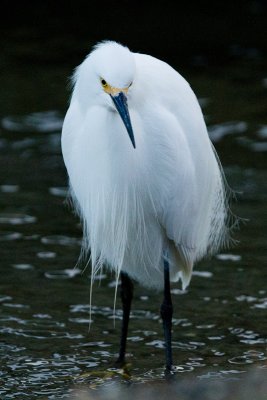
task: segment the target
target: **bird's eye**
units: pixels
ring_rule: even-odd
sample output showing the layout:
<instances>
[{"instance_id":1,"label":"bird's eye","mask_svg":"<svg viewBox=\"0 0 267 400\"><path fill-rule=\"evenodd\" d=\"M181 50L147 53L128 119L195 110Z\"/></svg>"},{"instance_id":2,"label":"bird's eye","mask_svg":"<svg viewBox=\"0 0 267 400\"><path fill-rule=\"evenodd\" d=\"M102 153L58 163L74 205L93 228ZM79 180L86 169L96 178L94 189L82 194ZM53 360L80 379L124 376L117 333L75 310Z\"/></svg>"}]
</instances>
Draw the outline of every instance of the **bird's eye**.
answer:
<instances>
[{"instance_id":1,"label":"bird's eye","mask_svg":"<svg viewBox=\"0 0 267 400\"><path fill-rule=\"evenodd\" d=\"M103 87L107 87L108 85L106 81L102 78L101 79L101 83Z\"/></svg>"}]
</instances>

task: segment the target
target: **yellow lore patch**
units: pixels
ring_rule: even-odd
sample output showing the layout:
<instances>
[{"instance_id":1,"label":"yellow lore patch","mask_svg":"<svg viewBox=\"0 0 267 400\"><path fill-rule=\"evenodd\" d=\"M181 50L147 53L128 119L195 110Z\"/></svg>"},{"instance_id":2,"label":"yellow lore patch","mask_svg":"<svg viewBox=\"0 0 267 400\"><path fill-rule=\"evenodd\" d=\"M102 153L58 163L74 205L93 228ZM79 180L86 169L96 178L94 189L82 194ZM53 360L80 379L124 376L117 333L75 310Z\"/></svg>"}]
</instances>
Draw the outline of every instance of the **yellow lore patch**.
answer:
<instances>
[{"instance_id":1,"label":"yellow lore patch","mask_svg":"<svg viewBox=\"0 0 267 400\"><path fill-rule=\"evenodd\" d=\"M119 93L122 92L126 94L127 94L129 87L123 88L116 88L110 85L102 78L101 79L101 84L105 92L110 95L115 96Z\"/></svg>"}]
</instances>

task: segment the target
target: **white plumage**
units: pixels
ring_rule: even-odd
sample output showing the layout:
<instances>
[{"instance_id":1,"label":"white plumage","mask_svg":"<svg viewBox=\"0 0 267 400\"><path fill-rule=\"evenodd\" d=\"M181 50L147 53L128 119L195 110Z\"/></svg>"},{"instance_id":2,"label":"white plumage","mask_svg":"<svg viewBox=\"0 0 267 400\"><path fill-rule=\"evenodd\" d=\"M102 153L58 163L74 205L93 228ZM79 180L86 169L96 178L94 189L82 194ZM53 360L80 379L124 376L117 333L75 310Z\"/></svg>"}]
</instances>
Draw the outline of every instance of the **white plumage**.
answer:
<instances>
[{"instance_id":1,"label":"white plumage","mask_svg":"<svg viewBox=\"0 0 267 400\"><path fill-rule=\"evenodd\" d=\"M73 78L74 88L69 108L63 125L62 146L64 159L68 172L73 200L83 222L84 234L84 249L91 252L92 272L93 278L105 263L118 274L122 270L145 286L161 288L163 284L163 258L168 259L170 266L171 281L177 281L180 276L184 289L190 281L194 262L206 255L214 253L228 239L228 208L224 179L218 159L209 138L203 116L196 97L185 79L166 63L147 55L130 52L128 48L114 42L104 42L97 45L76 71ZM103 87L106 82L110 87L125 90L136 147L132 145L122 120L110 96Z\"/></svg>"}]
</instances>

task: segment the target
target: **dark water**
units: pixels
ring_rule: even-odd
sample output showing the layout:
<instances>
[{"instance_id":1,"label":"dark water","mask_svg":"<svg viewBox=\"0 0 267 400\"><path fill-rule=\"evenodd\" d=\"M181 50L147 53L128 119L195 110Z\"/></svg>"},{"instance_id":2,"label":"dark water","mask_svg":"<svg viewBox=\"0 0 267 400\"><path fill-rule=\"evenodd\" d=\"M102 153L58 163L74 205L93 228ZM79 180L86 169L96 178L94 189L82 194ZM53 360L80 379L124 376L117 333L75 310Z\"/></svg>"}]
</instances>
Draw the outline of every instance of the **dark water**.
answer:
<instances>
[{"instance_id":1,"label":"dark water","mask_svg":"<svg viewBox=\"0 0 267 400\"><path fill-rule=\"evenodd\" d=\"M60 148L60 130L67 103L66 80L71 71L66 67L51 66L7 68L1 78L0 84L3 89L1 93L0 168L0 244L1 248L0 271L0 349L1 359L0 382L0 398L8 399L45 398L53 399L71 396L75 387L92 388L105 386L114 381L121 383L129 382L140 384L164 380L164 357L162 327L158 312L162 294L153 292L136 285L128 342L130 378L110 370L117 353L121 313L121 302L117 301L114 327L113 301L114 295L114 277L106 273L94 288L91 328L89 332L89 268L83 272L75 266L79 254L81 234L79 222L64 203L67 181ZM266 331L267 293L266 245L267 221L267 122L266 111L267 77L262 67L263 59L233 64L229 67L217 68L216 72L184 70L184 74L198 95L208 124L211 137L220 156L230 185L241 194L233 205L234 212L249 220L235 235L239 242L235 247L197 265L191 285L185 294L178 286L173 286L174 318L173 343L176 371L174 379L191 378L201 381L245 379L251 368L267 373Z\"/></svg>"}]
</instances>

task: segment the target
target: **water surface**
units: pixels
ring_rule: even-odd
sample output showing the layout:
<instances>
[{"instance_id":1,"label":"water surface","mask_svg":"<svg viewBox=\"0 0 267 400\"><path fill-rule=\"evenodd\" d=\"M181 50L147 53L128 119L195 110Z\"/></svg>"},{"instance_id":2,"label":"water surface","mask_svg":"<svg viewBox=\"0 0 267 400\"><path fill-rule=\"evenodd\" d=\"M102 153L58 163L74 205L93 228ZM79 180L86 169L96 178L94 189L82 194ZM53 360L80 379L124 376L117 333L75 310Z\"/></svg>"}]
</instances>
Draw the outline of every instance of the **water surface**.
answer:
<instances>
[{"instance_id":1,"label":"water surface","mask_svg":"<svg viewBox=\"0 0 267 400\"><path fill-rule=\"evenodd\" d=\"M129 377L110 370L117 355L121 315L121 305L118 299L115 316L113 311L114 277L107 272L94 284L92 317L89 321L89 268L82 272L84 265L75 268L80 249L81 233L79 222L65 202L67 191L67 181L60 148L60 130L67 103L66 80L70 72L69 68L49 66L31 74L9 68L2 79L8 96L1 109L0 152L0 240L1 252L0 269L1 273L0 294L0 351L1 355L0 394L3 398L62 398L72 394L75 387L102 387L113 382L138 384L164 381L164 361L163 338L159 309L162 295L136 285L129 331L128 345ZM241 64L217 70L216 74L188 70L183 72L197 93L209 128L210 135L222 160L229 183L238 193L238 201L232 205L235 213L248 220L236 234L237 245L208 260L203 261L196 266L191 285L184 293L178 284L172 287L174 308L173 347L176 370L174 379L178 381L183 377L201 381L246 379L251 368L267 372L266 331L267 291L266 248L267 214L266 210L267 190L266 170L267 164L266 77L257 64ZM252 80L251 67L256 71Z\"/></svg>"}]
</instances>

